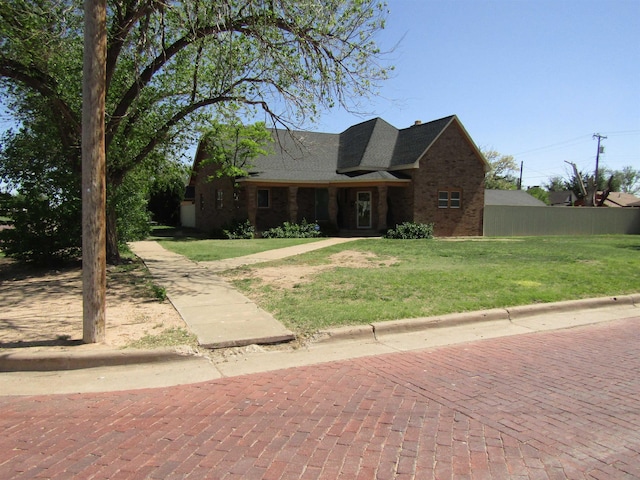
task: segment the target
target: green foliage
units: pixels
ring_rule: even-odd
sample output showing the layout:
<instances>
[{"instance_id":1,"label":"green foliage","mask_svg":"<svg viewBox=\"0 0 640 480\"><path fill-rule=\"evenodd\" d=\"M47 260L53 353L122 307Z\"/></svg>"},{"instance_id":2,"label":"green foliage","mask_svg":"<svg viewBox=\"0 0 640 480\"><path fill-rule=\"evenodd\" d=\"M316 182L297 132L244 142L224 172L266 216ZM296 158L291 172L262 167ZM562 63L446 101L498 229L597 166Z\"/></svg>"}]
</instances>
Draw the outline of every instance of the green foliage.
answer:
<instances>
[{"instance_id":1,"label":"green foliage","mask_svg":"<svg viewBox=\"0 0 640 480\"><path fill-rule=\"evenodd\" d=\"M316 222L309 223L304 219L300 224L287 222L284 222L282 226L272 228L262 233L262 238L314 238L322 236L320 227Z\"/></svg>"},{"instance_id":2,"label":"green foliage","mask_svg":"<svg viewBox=\"0 0 640 480\"><path fill-rule=\"evenodd\" d=\"M550 192L559 192L567 190L570 190L570 188L567 188L566 181L560 176L552 176L548 180L543 186Z\"/></svg>"},{"instance_id":3,"label":"green foliage","mask_svg":"<svg viewBox=\"0 0 640 480\"><path fill-rule=\"evenodd\" d=\"M6 256L27 262L49 266L58 264L68 260L79 258L81 250L81 235L80 206L77 198L67 202L58 202L46 197L28 194L16 196L10 204L10 214L14 228L0 230L0 248Z\"/></svg>"},{"instance_id":4,"label":"green foliage","mask_svg":"<svg viewBox=\"0 0 640 480\"><path fill-rule=\"evenodd\" d=\"M243 222L235 222L230 226L226 229L223 229L223 235L228 239L252 239L254 236L254 227L248 219Z\"/></svg>"},{"instance_id":5,"label":"green foliage","mask_svg":"<svg viewBox=\"0 0 640 480\"><path fill-rule=\"evenodd\" d=\"M517 189L518 181L516 174L518 171L518 167L513 156L509 155L503 155L494 150L482 150L482 153L489 164L490 168L485 177L485 189L512 190Z\"/></svg>"},{"instance_id":6,"label":"green foliage","mask_svg":"<svg viewBox=\"0 0 640 480\"><path fill-rule=\"evenodd\" d=\"M393 229L389 229L385 235L385 238L392 239L432 239L433 235L434 227L433 223L428 224L424 224L409 222L405 222L398 225Z\"/></svg>"},{"instance_id":7,"label":"green foliage","mask_svg":"<svg viewBox=\"0 0 640 480\"><path fill-rule=\"evenodd\" d=\"M297 125L315 117L321 109L337 105L351 108L373 92L388 75L388 69L381 67L381 54L375 42L376 32L383 27L387 8L377 0L326 0L259 2L232 0L221 2L159 2L111 0L107 11L106 122L105 146L107 159L108 229L118 228L107 234L107 257L118 257L117 241L138 236L145 221L143 213L131 211L140 208L161 166L178 160L176 152L195 142L203 128L210 126L212 117L233 126L233 118L251 118L260 112L274 124ZM57 170L74 173L75 183L57 183L64 197L79 197L83 27L83 3L78 1L48 0L26 3L22 0L4 0L0 14L0 75L4 102L26 128L34 130L34 125L47 123L48 129L30 137L32 152L55 136L55 152L65 151L64 155L30 157L44 161L51 176ZM239 142L238 156L260 149L259 142ZM23 175L9 179L27 196L40 190L22 186ZM229 164L233 177L243 170L242 165ZM24 156L26 170L34 171ZM122 214L130 215L133 226Z\"/></svg>"},{"instance_id":8,"label":"green foliage","mask_svg":"<svg viewBox=\"0 0 640 480\"><path fill-rule=\"evenodd\" d=\"M231 241L227 239L200 239L192 237L185 238L175 238L171 240L159 240L159 243L168 250L186 257L195 262L214 261L244 256L263 252L269 250L288 247L318 241L318 238L310 239L258 239L244 240L240 239Z\"/></svg>"},{"instance_id":9,"label":"green foliage","mask_svg":"<svg viewBox=\"0 0 640 480\"><path fill-rule=\"evenodd\" d=\"M548 205L550 204L549 196L549 192L538 186L534 186L536 187L531 187L527 189L527 193L543 202Z\"/></svg>"},{"instance_id":10,"label":"green foliage","mask_svg":"<svg viewBox=\"0 0 640 480\"><path fill-rule=\"evenodd\" d=\"M313 332L330 326L368 324L377 321L420 317L565 300L632 294L640 291L640 256L638 252L640 242L637 235L621 236L576 236L534 237L452 241L445 239L434 239L426 249L424 240L386 241L367 239L322 249L284 260L249 267L253 274L235 277L233 270L228 273L236 287L296 332ZM310 276L294 288L287 288L264 281L259 269L277 267L299 269L318 264L332 264L332 267ZM343 250L357 251L367 254L362 266L334 264L330 257Z\"/></svg>"},{"instance_id":11,"label":"green foliage","mask_svg":"<svg viewBox=\"0 0 640 480\"><path fill-rule=\"evenodd\" d=\"M151 289L155 298L161 302L165 301L167 299L167 295L166 288L162 286L152 283L150 286Z\"/></svg>"},{"instance_id":12,"label":"green foliage","mask_svg":"<svg viewBox=\"0 0 640 480\"><path fill-rule=\"evenodd\" d=\"M614 170L604 167L598 169L598 184L594 188L595 176L591 173L587 171L577 172L582 180L585 189L596 189L600 191L608 190L614 192L622 192L636 194L640 191L640 170L635 170L630 166L626 166L619 170ZM579 198L583 198L580 186L580 180L574 171L565 178L558 176L550 177L545 185L549 192L570 190Z\"/></svg>"},{"instance_id":13,"label":"green foliage","mask_svg":"<svg viewBox=\"0 0 640 480\"><path fill-rule=\"evenodd\" d=\"M259 156L269 154L268 150L264 147L273 140L270 133L267 129L264 122L260 122L245 126L236 120L229 123L223 124L212 122L210 126L206 129L202 139L202 144L208 157L202 162L201 166L212 163L218 165L213 178L222 178L227 177L233 179L249 175L247 170L251 168L251 160Z\"/></svg>"},{"instance_id":14,"label":"green foliage","mask_svg":"<svg viewBox=\"0 0 640 480\"><path fill-rule=\"evenodd\" d=\"M180 206L184 197L185 189L185 185L189 175L186 166L175 163L163 164L163 170L154 174L150 190L148 205L148 209L151 214L152 220L159 224L170 226L178 226L180 222Z\"/></svg>"},{"instance_id":15,"label":"green foliage","mask_svg":"<svg viewBox=\"0 0 640 480\"><path fill-rule=\"evenodd\" d=\"M0 231L0 246L7 256L22 260L46 265L78 257L81 245L81 212L79 166L73 160L72 149L60 144L56 136L54 124L50 117L42 116L15 132L10 130L5 133L0 144L0 181L16 191L16 195L4 198L8 216L12 218L14 229Z\"/></svg>"},{"instance_id":16,"label":"green foliage","mask_svg":"<svg viewBox=\"0 0 640 480\"><path fill-rule=\"evenodd\" d=\"M624 166L621 170L612 172L614 176L615 175L620 185L620 191L625 193L629 193L635 195L640 194L640 170L634 168L630 166Z\"/></svg>"}]
</instances>

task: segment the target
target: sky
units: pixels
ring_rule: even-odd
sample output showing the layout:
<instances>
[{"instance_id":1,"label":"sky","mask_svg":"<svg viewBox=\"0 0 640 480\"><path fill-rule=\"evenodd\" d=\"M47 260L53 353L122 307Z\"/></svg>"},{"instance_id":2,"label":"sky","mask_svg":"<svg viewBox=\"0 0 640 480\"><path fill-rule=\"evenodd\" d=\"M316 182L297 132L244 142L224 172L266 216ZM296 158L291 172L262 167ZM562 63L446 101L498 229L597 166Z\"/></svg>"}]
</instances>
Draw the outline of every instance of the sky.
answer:
<instances>
[{"instance_id":1,"label":"sky","mask_svg":"<svg viewBox=\"0 0 640 480\"><path fill-rule=\"evenodd\" d=\"M517 164L523 163L523 186L544 185L552 175L567 177L570 167L565 161L574 162L581 171L594 172L597 149L596 133L603 135L604 152L599 159L600 166L618 170L627 165L640 170L640 0L388 0L389 13L386 26L377 39L396 69L367 107L369 114L361 116L335 110L325 113L314 129L325 132L338 132L377 115L398 128L410 127L417 119L425 122L456 114L478 146L514 156Z\"/></svg>"},{"instance_id":2,"label":"sky","mask_svg":"<svg viewBox=\"0 0 640 480\"><path fill-rule=\"evenodd\" d=\"M627 165L640 170L640 0L388 0L387 26L377 37L388 65L395 65L393 76L382 84L378 94L365 102L365 115L356 115L336 108L324 113L318 123L308 128L321 132L338 133L357 123L379 116L398 128L410 127L417 119L425 122L456 114L478 147L514 156L518 165L523 164L523 186L543 185L553 176L569 177L571 168L566 161L575 163L581 171L594 171L597 149L596 133L603 135L604 152L600 157L600 166L618 170ZM0 110L0 131L11 126L11 118Z\"/></svg>"}]
</instances>

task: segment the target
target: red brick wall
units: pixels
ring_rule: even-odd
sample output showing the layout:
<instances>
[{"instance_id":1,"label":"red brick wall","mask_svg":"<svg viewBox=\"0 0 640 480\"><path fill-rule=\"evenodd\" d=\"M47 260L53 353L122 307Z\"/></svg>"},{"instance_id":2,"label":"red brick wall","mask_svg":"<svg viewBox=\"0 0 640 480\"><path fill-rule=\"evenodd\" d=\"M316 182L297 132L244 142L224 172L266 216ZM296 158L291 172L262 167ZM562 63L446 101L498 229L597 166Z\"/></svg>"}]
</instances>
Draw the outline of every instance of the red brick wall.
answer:
<instances>
[{"instance_id":1,"label":"red brick wall","mask_svg":"<svg viewBox=\"0 0 640 480\"><path fill-rule=\"evenodd\" d=\"M419 168L409 172L414 180L413 191L413 221L420 223L434 223L434 232L436 236L482 236L482 231L484 200L484 165L465 135L454 121L419 162ZM455 189L461 191L462 199L461 208L438 208L438 192L442 189Z\"/></svg>"},{"instance_id":2,"label":"red brick wall","mask_svg":"<svg viewBox=\"0 0 640 480\"><path fill-rule=\"evenodd\" d=\"M244 207L243 192L239 192L240 201L235 201L233 183L231 179L227 178L214 178L211 180L206 180L215 173L218 166L211 164L203 167L198 171L198 178L195 187L195 208L196 228L205 232L211 232L227 226L234 220L242 220L246 218L246 207ZM222 208L217 208L216 190L221 190L223 193L223 201Z\"/></svg>"}]
</instances>

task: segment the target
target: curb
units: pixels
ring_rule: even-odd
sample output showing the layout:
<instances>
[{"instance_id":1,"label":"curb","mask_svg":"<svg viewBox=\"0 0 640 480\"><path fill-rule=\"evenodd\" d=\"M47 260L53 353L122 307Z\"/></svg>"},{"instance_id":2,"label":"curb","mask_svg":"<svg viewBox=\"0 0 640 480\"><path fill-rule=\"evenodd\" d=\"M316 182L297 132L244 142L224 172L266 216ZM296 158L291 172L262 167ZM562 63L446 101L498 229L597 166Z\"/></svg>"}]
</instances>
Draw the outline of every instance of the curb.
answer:
<instances>
[{"instance_id":1,"label":"curb","mask_svg":"<svg viewBox=\"0 0 640 480\"><path fill-rule=\"evenodd\" d=\"M21 352L0 354L0 372L52 371L73 370L89 368L165 362L188 359L192 358L191 355L181 354L175 350L167 349L156 349L154 350L105 350L97 352L70 352L66 351L42 354Z\"/></svg>"},{"instance_id":2,"label":"curb","mask_svg":"<svg viewBox=\"0 0 640 480\"><path fill-rule=\"evenodd\" d=\"M550 303L501 308L456 314L379 322L358 326L349 326L326 330L319 332L312 342L326 344L343 341L377 341L377 334L397 334L415 332L435 328L442 328L489 321L510 321L535 316L567 312L577 310L603 308L619 306L629 306L640 307L640 293L620 296L566 301Z\"/></svg>"},{"instance_id":3,"label":"curb","mask_svg":"<svg viewBox=\"0 0 640 480\"><path fill-rule=\"evenodd\" d=\"M376 322L366 325L339 327L318 332L310 343L328 344L349 341L364 341L377 342L377 335L408 333L437 328L442 328L489 321L512 321L529 317L580 310L624 306L640 307L640 293L628 295L520 306L421 318ZM124 350L105 349L97 351L72 352L68 351L40 353L30 352L0 353L0 372L53 371L75 370L89 368L178 361L191 359L192 355L172 349L134 350Z\"/></svg>"},{"instance_id":4,"label":"curb","mask_svg":"<svg viewBox=\"0 0 640 480\"><path fill-rule=\"evenodd\" d=\"M510 307L506 309L510 320L514 320L527 317L552 313L559 313L582 309L588 309L603 308L615 306L640 306L640 294L611 297L605 297L589 299L566 301L544 304L539 304Z\"/></svg>"}]
</instances>

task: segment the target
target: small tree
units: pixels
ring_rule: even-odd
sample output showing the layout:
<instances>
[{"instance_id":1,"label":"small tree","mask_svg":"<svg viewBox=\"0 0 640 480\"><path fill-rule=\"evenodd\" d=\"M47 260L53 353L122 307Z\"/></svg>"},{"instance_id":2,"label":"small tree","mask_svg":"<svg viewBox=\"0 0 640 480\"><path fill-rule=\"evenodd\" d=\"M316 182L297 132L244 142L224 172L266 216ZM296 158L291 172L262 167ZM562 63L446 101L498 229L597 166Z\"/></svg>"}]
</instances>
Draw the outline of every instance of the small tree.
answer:
<instances>
[{"instance_id":1,"label":"small tree","mask_svg":"<svg viewBox=\"0 0 640 480\"><path fill-rule=\"evenodd\" d=\"M230 178L233 182L237 178L247 176L252 164L252 160L261 155L266 155L270 152L265 148L273 139L264 122L260 122L246 126L236 120L225 123L212 123L204 132L202 140L207 156L201 166L214 163L218 166L213 178Z\"/></svg>"},{"instance_id":2,"label":"small tree","mask_svg":"<svg viewBox=\"0 0 640 480\"><path fill-rule=\"evenodd\" d=\"M536 198L542 201L546 204L548 205L550 203L549 196L549 192L546 190L538 186L534 186L527 189L527 193Z\"/></svg>"}]
</instances>

